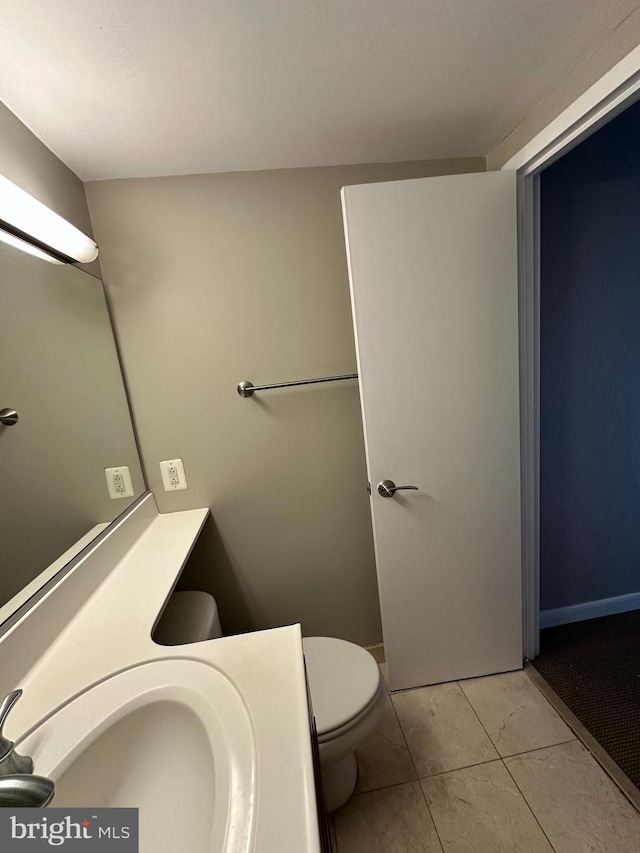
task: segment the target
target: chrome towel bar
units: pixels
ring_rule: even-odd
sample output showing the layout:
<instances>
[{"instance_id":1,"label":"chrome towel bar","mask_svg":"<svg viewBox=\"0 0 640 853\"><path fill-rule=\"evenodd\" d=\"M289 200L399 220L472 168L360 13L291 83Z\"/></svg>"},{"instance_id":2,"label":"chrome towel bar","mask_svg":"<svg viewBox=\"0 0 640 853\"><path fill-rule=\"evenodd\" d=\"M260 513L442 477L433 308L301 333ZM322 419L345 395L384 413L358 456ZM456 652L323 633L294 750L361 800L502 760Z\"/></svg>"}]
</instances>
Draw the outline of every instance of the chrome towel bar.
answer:
<instances>
[{"instance_id":1,"label":"chrome towel bar","mask_svg":"<svg viewBox=\"0 0 640 853\"><path fill-rule=\"evenodd\" d=\"M353 379L358 379L358 373L341 375L311 379L261 385L257 386L246 380L239 383L237 387L237 393L244 398L249 398L257 391L268 390L295 386Z\"/></svg>"}]
</instances>

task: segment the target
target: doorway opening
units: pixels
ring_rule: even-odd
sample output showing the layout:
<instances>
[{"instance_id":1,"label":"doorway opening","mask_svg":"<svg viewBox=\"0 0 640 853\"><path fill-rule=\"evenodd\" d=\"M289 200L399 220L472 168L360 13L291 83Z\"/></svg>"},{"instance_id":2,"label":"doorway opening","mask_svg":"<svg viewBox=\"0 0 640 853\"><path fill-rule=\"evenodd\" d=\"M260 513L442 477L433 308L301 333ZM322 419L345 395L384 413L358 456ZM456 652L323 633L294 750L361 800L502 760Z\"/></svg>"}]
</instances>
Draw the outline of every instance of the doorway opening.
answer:
<instances>
[{"instance_id":1,"label":"doorway opening","mask_svg":"<svg viewBox=\"0 0 640 853\"><path fill-rule=\"evenodd\" d=\"M640 557L640 450L635 448L640 426L640 247L640 107L635 90L621 99L594 125L530 169L521 170L521 223L525 249L521 287L521 327L523 347L525 634L525 653L540 674L637 787L640 783Z\"/></svg>"}]
</instances>

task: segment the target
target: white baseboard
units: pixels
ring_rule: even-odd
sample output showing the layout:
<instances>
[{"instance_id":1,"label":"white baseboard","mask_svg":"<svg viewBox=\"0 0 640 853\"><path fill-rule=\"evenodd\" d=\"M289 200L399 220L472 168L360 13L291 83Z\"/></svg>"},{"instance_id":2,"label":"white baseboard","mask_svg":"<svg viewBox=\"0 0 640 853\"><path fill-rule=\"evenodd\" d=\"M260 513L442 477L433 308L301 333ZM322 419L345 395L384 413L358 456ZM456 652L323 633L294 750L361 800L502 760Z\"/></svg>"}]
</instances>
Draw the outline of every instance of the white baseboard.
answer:
<instances>
[{"instance_id":1,"label":"white baseboard","mask_svg":"<svg viewBox=\"0 0 640 853\"><path fill-rule=\"evenodd\" d=\"M640 609L640 592L618 596L540 612L540 629L621 613L633 610Z\"/></svg>"}]
</instances>

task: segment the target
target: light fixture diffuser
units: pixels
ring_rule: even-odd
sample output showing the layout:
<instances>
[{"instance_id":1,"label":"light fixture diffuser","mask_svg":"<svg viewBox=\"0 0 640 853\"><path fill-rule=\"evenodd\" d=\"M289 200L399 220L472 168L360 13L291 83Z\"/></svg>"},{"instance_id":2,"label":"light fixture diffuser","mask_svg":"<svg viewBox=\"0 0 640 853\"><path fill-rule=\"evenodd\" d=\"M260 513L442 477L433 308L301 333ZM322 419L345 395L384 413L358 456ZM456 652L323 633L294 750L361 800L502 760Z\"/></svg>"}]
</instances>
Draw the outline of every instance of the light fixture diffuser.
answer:
<instances>
[{"instance_id":1,"label":"light fixture diffuser","mask_svg":"<svg viewBox=\"0 0 640 853\"><path fill-rule=\"evenodd\" d=\"M24 252L54 264L63 265L64 262L33 245L1 229L0 230L0 240L5 243Z\"/></svg>"},{"instance_id":2,"label":"light fixture diffuser","mask_svg":"<svg viewBox=\"0 0 640 853\"><path fill-rule=\"evenodd\" d=\"M51 249L54 254L62 258L81 263L88 263L95 260L98 254L98 248L94 241L62 217L5 177L0 175L0 227L15 234L23 243L33 241L40 250Z\"/></svg>"}]
</instances>

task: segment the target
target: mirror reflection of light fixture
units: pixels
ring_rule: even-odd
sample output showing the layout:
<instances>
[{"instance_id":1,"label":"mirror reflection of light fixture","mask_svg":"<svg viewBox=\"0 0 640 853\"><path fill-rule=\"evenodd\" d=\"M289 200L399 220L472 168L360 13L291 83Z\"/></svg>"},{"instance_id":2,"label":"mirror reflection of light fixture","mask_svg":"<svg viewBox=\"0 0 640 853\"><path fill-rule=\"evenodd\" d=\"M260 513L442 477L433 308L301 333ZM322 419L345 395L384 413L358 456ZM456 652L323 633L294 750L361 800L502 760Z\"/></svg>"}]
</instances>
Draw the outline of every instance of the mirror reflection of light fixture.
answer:
<instances>
[{"instance_id":1,"label":"mirror reflection of light fixture","mask_svg":"<svg viewBox=\"0 0 640 853\"><path fill-rule=\"evenodd\" d=\"M51 260L52 256L60 262L70 262L89 263L97 258L98 248L94 241L62 217L5 177L0 175L0 229L5 234L0 234L0 239L39 257ZM6 240L7 236L15 237L16 242Z\"/></svg>"},{"instance_id":2,"label":"mirror reflection of light fixture","mask_svg":"<svg viewBox=\"0 0 640 853\"><path fill-rule=\"evenodd\" d=\"M0 240L7 244L12 246L26 253L55 264L63 265L64 262L31 244L7 232L0 229Z\"/></svg>"}]
</instances>

